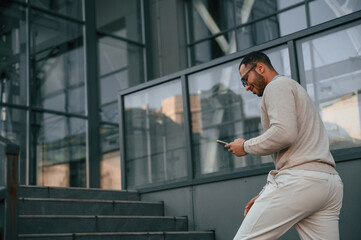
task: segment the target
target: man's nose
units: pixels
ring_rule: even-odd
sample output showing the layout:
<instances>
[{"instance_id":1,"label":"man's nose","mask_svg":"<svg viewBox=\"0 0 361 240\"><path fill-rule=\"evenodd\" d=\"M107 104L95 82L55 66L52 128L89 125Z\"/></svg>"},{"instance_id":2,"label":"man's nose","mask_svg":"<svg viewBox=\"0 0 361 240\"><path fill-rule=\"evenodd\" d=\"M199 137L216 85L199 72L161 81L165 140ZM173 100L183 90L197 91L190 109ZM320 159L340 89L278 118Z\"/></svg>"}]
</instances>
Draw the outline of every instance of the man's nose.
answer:
<instances>
[{"instance_id":1,"label":"man's nose","mask_svg":"<svg viewBox=\"0 0 361 240\"><path fill-rule=\"evenodd\" d=\"M245 87L246 91L247 91L251 90L251 86L249 84Z\"/></svg>"}]
</instances>

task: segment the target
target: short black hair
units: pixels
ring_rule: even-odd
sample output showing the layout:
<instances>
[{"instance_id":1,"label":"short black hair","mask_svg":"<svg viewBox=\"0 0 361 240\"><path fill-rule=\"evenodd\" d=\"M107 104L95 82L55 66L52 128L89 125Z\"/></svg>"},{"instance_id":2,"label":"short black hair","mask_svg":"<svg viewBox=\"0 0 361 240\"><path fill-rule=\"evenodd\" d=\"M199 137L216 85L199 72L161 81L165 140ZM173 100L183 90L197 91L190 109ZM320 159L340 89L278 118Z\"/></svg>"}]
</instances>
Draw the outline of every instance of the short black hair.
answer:
<instances>
[{"instance_id":1,"label":"short black hair","mask_svg":"<svg viewBox=\"0 0 361 240\"><path fill-rule=\"evenodd\" d=\"M243 63L245 66L252 65L256 64L256 63L260 62L266 65L273 70L275 70L274 69L268 56L262 52L258 51L254 51L244 56L244 57L239 65L238 71Z\"/></svg>"}]
</instances>

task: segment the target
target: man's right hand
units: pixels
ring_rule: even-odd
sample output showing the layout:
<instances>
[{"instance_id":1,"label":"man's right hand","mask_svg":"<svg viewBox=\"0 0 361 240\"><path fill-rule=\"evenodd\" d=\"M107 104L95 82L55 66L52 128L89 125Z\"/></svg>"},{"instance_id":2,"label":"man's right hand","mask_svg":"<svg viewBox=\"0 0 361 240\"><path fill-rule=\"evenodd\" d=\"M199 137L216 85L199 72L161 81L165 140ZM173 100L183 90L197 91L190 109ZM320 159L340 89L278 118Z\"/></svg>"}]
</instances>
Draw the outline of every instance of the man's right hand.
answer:
<instances>
[{"instance_id":1,"label":"man's right hand","mask_svg":"<svg viewBox=\"0 0 361 240\"><path fill-rule=\"evenodd\" d=\"M244 217L246 217L246 216L253 205L255 201L260 195L256 195L258 196L253 197L248 203L245 208L244 213Z\"/></svg>"}]
</instances>

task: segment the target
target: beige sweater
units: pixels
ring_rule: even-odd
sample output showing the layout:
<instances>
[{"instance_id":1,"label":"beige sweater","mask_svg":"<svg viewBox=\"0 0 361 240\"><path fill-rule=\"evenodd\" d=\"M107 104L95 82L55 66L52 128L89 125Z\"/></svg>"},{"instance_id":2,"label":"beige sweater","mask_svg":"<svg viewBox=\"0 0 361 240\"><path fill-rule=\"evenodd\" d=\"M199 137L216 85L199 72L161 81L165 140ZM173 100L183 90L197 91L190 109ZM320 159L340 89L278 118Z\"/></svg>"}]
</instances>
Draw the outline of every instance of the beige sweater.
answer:
<instances>
[{"instance_id":1,"label":"beige sweater","mask_svg":"<svg viewBox=\"0 0 361 240\"><path fill-rule=\"evenodd\" d=\"M312 101L303 87L293 80L287 77L281 76L273 80L266 86L262 99L261 114L261 119L264 130L263 134L257 137L247 140L244 144L245 152L256 155L267 155L272 154L276 170L281 170L290 168L295 169L309 170L326 172L336 174L335 166L335 162L329 150L329 142L327 133L319 114Z\"/></svg>"}]
</instances>

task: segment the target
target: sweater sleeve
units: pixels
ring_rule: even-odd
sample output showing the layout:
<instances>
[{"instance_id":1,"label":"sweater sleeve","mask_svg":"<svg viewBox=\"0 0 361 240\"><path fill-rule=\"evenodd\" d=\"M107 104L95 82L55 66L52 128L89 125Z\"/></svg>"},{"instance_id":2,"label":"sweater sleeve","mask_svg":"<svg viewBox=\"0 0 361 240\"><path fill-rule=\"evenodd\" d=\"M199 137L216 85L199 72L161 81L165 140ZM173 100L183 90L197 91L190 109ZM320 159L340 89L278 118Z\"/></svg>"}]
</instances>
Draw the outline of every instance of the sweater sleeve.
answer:
<instances>
[{"instance_id":1,"label":"sweater sleeve","mask_svg":"<svg viewBox=\"0 0 361 240\"><path fill-rule=\"evenodd\" d=\"M293 84L286 80L278 79L268 84L265 90L263 97L262 109L268 117L269 121L269 128L260 136L247 140L244 145L245 151L248 153L256 155L268 155L279 151L291 145L296 140L298 132L297 121L297 116L295 98L295 91L293 89Z\"/></svg>"}]
</instances>

